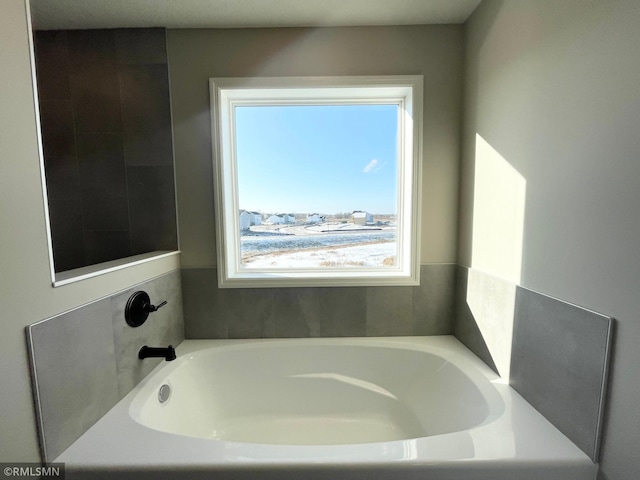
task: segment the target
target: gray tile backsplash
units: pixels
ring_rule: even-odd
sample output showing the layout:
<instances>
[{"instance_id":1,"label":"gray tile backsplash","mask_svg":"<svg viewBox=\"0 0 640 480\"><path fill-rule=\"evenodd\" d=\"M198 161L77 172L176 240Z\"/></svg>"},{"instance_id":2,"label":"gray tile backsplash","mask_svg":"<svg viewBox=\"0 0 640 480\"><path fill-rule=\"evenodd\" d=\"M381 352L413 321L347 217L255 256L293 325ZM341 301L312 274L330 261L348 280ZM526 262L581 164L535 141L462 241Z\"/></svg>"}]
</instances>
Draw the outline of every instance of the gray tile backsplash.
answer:
<instances>
[{"instance_id":1,"label":"gray tile backsplash","mask_svg":"<svg viewBox=\"0 0 640 480\"><path fill-rule=\"evenodd\" d=\"M475 275L471 276L470 269L458 265L456 273L454 321L453 329L454 335L499 375L508 378L509 374L511 343L510 338L508 343L494 341L487 330L492 331L500 330L511 332L513 321L513 309L504 311L498 316L495 311L495 306L491 304L491 297L496 297L495 291L504 291L508 285L512 287L511 296L515 297L515 285L500 279L474 271ZM491 315L484 313L489 311Z\"/></svg>"},{"instance_id":2,"label":"gray tile backsplash","mask_svg":"<svg viewBox=\"0 0 640 480\"><path fill-rule=\"evenodd\" d=\"M515 321L511 362L511 386L596 462L598 455L598 443L612 329L612 319L608 317L523 288L518 288L516 296Z\"/></svg>"},{"instance_id":3,"label":"gray tile backsplash","mask_svg":"<svg viewBox=\"0 0 640 480\"><path fill-rule=\"evenodd\" d=\"M161 361L157 359L138 360L137 354L142 345L158 346L177 345L184 339L182 305L181 275L179 271L174 271L73 310L28 326L27 332L42 452L44 461L52 461L121 399ZM124 308L130 295L137 290L145 290L155 305L167 299L168 304L149 316L146 323L137 328L128 327L124 317Z\"/></svg>"},{"instance_id":4,"label":"gray tile backsplash","mask_svg":"<svg viewBox=\"0 0 640 480\"><path fill-rule=\"evenodd\" d=\"M324 288L319 292L317 322L320 326L319 337L337 337L364 336L368 328L368 311L366 318L363 313L367 310L369 289L362 287L352 287L350 288Z\"/></svg>"},{"instance_id":5,"label":"gray tile backsplash","mask_svg":"<svg viewBox=\"0 0 640 480\"><path fill-rule=\"evenodd\" d=\"M366 331L369 336L413 335L413 288L366 287Z\"/></svg>"},{"instance_id":6,"label":"gray tile backsplash","mask_svg":"<svg viewBox=\"0 0 640 480\"><path fill-rule=\"evenodd\" d=\"M225 298L217 287L217 271L213 268L203 268L201 269L182 269L183 300L185 327L185 338L189 339L200 338L228 338L228 323L226 317L219 312L224 311L224 306L220 304Z\"/></svg>"},{"instance_id":7,"label":"gray tile backsplash","mask_svg":"<svg viewBox=\"0 0 640 480\"><path fill-rule=\"evenodd\" d=\"M449 334L453 332L454 305L456 274L457 266L449 264L436 264L432 265L426 265L421 268L420 286L413 287L413 335L438 335L444 332Z\"/></svg>"},{"instance_id":8,"label":"gray tile backsplash","mask_svg":"<svg viewBox=\"0 0 640 480\"><path fill-rule=\"evenodd\" d=\"M322 293L317 289L304 287L304 288L287 289L283 288L272 292L273 309L275 314L276 322L274 322L274 336L279 337L319 337L323 312L320 311L321 299Z\"/></svg>"},{"instance_id":9,"label":"gray tile backsplash","mask_svg":"<svg viewBox=\"0 0 640 480\"><path fill-rule=\"evenodd\" d=\"M144 284L133 287L110 297L111 304L113 335L115 346L119 398L123 397L163 360L151 358L140 361L137 357L138 351L142 345L157 346L178 345L184 338L183 329L181 285L179 272L175 271ZM130 296L138 290L143 290L148 293L152 304L156 305L166 300L167 305L150 314L146 322L138 328L131 328L124 320L123 312Z\"/></svg>"},{"instance_id":10,"label":"gray tile backsplash","mask_svg":"<svg viewBox=\"0 0 640 480\"><path fill-rule=\"evenodd\" d=\"M344 288L322 287L258 289L218 289L216 268L182 269L182 279L184 290L185 338L255 338L422 335L443 335L452 333L453 304L453 287L456 267L452 263L421 266L421 285L416 287L356 287Z\"/></svg>"},{"instance_id":11,"label":"gray tile backsplash","mask_svg":"<svg viewBox=\"0 0 640 480\"><path fill-rule=\"evenodd\" d=\"M111 307L109 299L104 299L59 316L28 327L30 342L33 374L37 380L37 387L42 448L47 460L55 458L113 406L119 400L116 367L116 358L111 321Z\"/></svg>"},{"instance_id":12,"label":"gray tile backsplash","mask_svg":"<svg viewBox=\"0 0 640 480\"><path fill-rule=\"evenodd\" d=\"M508 372L510 385L593 460L597 462L600 431L612 334L613 320L609 317L524 288L502 279L463 267L458 267L456 287L456 300L454 330L456 337L497 372L504 368L500 361L501 351L496 352L496 346L502 348L505 341L491 342L490 337L497 328L495 310L502 296L495 293L508 292L513 297L511 307L501 311L502 331L511 331ZM475 288L481 292L483 302L489 305L485 308L477 308L469 293ZM472 279L475 286L469 285Z\"/></svg>"}]
</instances>

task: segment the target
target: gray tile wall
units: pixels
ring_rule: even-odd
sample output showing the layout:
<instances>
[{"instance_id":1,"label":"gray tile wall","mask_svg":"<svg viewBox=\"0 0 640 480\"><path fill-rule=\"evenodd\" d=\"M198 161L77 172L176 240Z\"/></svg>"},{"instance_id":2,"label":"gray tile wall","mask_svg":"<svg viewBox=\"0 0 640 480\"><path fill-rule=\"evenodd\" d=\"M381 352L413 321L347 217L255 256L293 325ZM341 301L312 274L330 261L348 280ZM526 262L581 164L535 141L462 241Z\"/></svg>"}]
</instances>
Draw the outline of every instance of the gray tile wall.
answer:
<instances>
[{"instance_id":1,"label":"gray tile wall","mask_svg":"<svg viewBox=\"0 0 640 480\"><path fill-rule=\"evenodd\" d=\"M217 289L217 272L215 268L182 269L184 299L185 335L189 339L210 338L251 338L419 335L443 335L452 333L454 283L456 267L452 264L436 264L421 266L421 285L416 287L358 287L342 288L322 287L314 288Z\"/></svg>"},{"instance_id":2,"label":"gray tile wall","mask_svg":"<svg viewBox=\"0 0 640 480\"><path fill-rule=\"evenodd\" d=\"M611 318L523 288L518 288L516 294L515 322L512 348L510 385L596 462L598 458L600 432L613 323Z\"/></svg>"},{"instance_id":3,"label":"gray tile wall","mask_svg":"<svg viewBox=\"0 0 640 480\"><path fill-rule=\"evenodd\" d=\"M455 300L453 326L453 332L456 337L498 374L501 374L495 360L480 330L478 322L467 301L468 281L469 269L458 265L456 269L455 294ZM500 281L494 278L491 280ZM508 321L512 321L511 317Z\"/></svg>"},{"instance_id":4,"label":"gray tile wall","mask_svg":"<svg viewBox=\"0 0 640 480\"><path fill-rule=\"evenodd\" d=\"M55 269L59 272L151 251L177 249L177 238L170 102L165 29L110 29L104 30L35 31L35 49L44 155Z\"/></svg>"},{"instance_id":5,"label":"gray tile wall","mask_svg":"<svg viewBox=\"0 0 640 480\"><path fill-rule=\"evenodd\" d=\"M184 323L182 311L182 293L180 271L174 271L105 298L27 327L27 332L42 453L44 461L52 461L121 399L162 360L158 359L139 360L136 354L142 345L158 346L177 345L184 339ZM168 304L151 315L141 327L132 328L127 325L124 316L124 308L130 295L138 290L146 291L155 305L166 299Z\"/></svg>"},{"instance_id":6,"label":"gray tile wall","mask_svg":"<svg viewBox=\"0 0 640 480\"><path fill-rule=\"evenodd\" d=\"M510 385L580 448L595 462L597 460L607 373L612 339L613 318L516 286L515 291L515 304L511 320L513 329L510 361ZM454 335L497 372L493 356L478 326L481 319L475 318L467 303L466 288L470 269L458 266L455 304ZM475 271L474 275L490 277L490 283L514 285L506 281Z\"/></svg>"}]
</instances>

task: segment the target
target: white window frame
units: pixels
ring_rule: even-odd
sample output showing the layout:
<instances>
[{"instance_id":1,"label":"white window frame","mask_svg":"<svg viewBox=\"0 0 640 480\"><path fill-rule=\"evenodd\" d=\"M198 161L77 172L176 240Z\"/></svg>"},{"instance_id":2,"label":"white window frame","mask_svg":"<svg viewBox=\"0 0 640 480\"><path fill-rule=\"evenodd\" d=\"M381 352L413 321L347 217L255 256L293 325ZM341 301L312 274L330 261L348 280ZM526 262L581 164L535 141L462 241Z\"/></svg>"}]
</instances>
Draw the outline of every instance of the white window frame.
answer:
<instances>
[{"instance_id":1,"label":"white window frame","mask_svg":"<svg viewBox=\"0 0 640 480\"><path fill-rule=\"evenodd\" d=\"M210 91L214 173L218 282L220 288L338 286L419 285L420 264L420 214L422 175L422 106L423 76L302 77L210 78ZM235 156L234 107L244 105L286 105L380 104L394 103L399 105L398 131L398 200L397 261L395 266L355 268L289 269L251 269L242 267L240 248L239 211L237 169Z\"/></svg>"}]
</instances>

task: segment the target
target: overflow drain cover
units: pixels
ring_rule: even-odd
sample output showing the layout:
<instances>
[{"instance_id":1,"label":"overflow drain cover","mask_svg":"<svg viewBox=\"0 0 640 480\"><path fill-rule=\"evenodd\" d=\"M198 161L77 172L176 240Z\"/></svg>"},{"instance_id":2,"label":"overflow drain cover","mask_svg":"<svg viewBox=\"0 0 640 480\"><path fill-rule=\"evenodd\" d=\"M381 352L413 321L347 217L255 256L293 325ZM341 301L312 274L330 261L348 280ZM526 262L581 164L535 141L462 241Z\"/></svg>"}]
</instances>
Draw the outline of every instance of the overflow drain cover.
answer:
<instances>
[{"instance_id":1,"label":"overflow drain cover","mask_svg":"<svg viewBox=\"0 0 640 480\"><path fill-rule=\"evenodd\" d=\"M162 403L166 402L169 398L171 394L171 389L169 385L167 384L163 384L160 388L158 394L158 399L160 403Z\"/></svg>"}]
</instances>

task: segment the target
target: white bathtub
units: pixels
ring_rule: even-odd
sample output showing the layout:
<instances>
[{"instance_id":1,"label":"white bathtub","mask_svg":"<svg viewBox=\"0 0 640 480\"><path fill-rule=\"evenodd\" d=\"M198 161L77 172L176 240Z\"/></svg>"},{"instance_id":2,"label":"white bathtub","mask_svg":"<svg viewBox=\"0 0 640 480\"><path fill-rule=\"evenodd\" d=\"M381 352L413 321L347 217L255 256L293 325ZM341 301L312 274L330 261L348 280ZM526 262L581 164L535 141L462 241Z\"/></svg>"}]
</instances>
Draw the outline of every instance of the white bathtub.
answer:
<instances>
[{"instance_id":1,"label":"white bathtub","mask_svg":"<svg viewBox=\"0 0 640 480\"><path fill-rule=\"evenodd\" d=\"M597 466L453 337L432 337L226 341L186 341L177 349L178 360L165 362L57 459L66 464L68 478L93 478L100 472L103 478L205 478L265 478L281 480L303 478L351 478L506 479L592 480ZM171 392L165 402L158 400L162 385L164 394Z\"/></svg>"}]
</instances>

